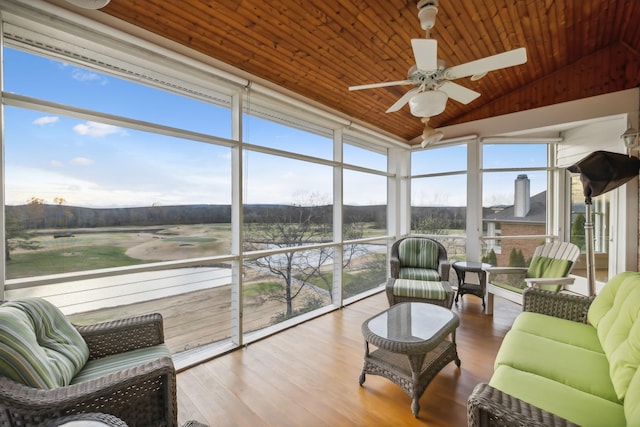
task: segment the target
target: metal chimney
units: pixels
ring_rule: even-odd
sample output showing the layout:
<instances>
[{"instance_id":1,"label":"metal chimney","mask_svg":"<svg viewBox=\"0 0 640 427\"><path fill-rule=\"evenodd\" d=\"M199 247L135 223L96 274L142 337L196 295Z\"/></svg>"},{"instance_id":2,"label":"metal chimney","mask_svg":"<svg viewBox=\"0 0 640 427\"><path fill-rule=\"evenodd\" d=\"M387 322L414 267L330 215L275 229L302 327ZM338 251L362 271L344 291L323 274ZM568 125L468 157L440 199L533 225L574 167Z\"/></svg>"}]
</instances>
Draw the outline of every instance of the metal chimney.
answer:
<instances>
[{"instance_id":1,"label":"metal chimney","mask_svg":"<svg viewBox=\"0 0 640 427\"><path fill-rule=\"evenodd\" d=\"M514 217L525 217L528 213L530 209L530 181L525 173L517 176L515 183L514 208Z\"/></svg>"}]
</instances>

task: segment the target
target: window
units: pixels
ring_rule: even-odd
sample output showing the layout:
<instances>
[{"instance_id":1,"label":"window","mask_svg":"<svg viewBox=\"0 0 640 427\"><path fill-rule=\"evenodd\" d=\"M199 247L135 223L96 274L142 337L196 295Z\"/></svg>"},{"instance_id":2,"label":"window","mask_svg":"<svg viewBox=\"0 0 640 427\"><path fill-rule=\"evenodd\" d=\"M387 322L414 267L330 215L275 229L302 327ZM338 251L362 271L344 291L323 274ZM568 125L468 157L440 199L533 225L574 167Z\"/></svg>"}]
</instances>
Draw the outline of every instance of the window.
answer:
<instances>
[{"instance_id":1,"label":"window","mask_svg":"<svg viewBox=\"0 0 640 427\"><path fill-rule=\"evenodd\" d=\"M230 157L228 148L57 115L47 115L36 111L7 107L5 111L5 194L9 256L6 266L7 278L27 277L226 254L230 253Z\"/></svg>"},{"instance_id":2,"label":"window","mask_svg":"<svg viewBox=\"0 0 640 427\"><path fill-rule=\"evenodd\" d=\"M547 231L547 146L543 144L497 144L483 146L483 173L482 178L483 232L484 238L483 261L500 266L526 266L536 247L545 242Z\"/></svg>"},{"instance_id":3,"label":"window","mask_svg":"<svg viewBox=\"0 0 640 427\"><path fill-rule=\"evenodd\" d=\"M344 190L344 240L349 240L386 234L387 177L385 176L349 170L345 170L343 176L344 182L343 186Z\"/></svg>"},{"instance_id":4,"label":"window","mask_svg":"<svg viewBox=\"0 0 640 427\"><path fill-rule=\"evenodd\" d=\"M609 244L611 240L610 231L611 193L606 193L592 198L592 208L591 223L593 227L593 245L595 280L605 282L609 279ZM585 224L589 222L587 215L582 183L578 174L571 176L571 216L570 241L580 247L581 255L572 272L575 276L587 277L586 242Z\"/></svg>"},{"instance_id":5,"label":"window","mask_svg":"<svg viewBox=\"0 0 640 427\"><path fill-rule=\"evenodd\" d=\"M3 51L4 57L4 86L6 91L27 96L90 110L168 126L229 139L231 132L231 114L229 97L220 94L210 95L210 102L205 102L169 91L127 80L69 63L5 47ZM97 128L86 131L98 132Z\"/></svg>"},{"instance_id":6,"label":"window","mask_svg":"<svg viewBox=\"0 0 640 427\"><path fill-rule=\"evenodd\" d=\"M251 151L244 151L244 192L245 250L267 249L265 246L286 247L316 244L331 241L333 236L332 194L333 190L332 168L328 166Z\"/></svg>"},{"instance_id":7,"label":"window","mask_svg":"<svg viewBox=\"0 0 640 427\"><path fill-rule=\"evenodd\" d=\"M432 235L446 247L448 258L461 260L466 258L467 173L466 175L467 154L466 145L460 145L413 152L411 159L412 170L411 193L411 233ZM419 176L420 171L425 174Z\"/></svg>"},{"instance_id":8,"label":"window","mask_svg":"<svg viewBox=\"0 0 640 427\"><path fill-rule=\"evenodd\" d=\"M315 132L303 129L306 127L312 128L311 124L307 126L306 122L290 119L291 124L284 123L286 119L280 119L274 116L272 121L249 114L244 114L244 130L243 135L246 142L257 145L315 157L323 159L333 159L333 142L328 129L322 129L328 135L322 135L318 133L320 129L315 128ZM292 126L297 124L299 127Z\"/></svg>"},{"instance_id":9,"label":"window","mask_svg":"<svg viewBox=\"0 0 640 427\"><path fill-rule=\"evenodd\" d=\"M243 279L244 323L244 330L248 333L257 331L331 304L333 283L332 274L333 256L334 252L332 248L292 250L286 252L258 257L250 257L245 260L243 272Z\"/></svg>"},{"instance_id":10,"label":"window","mask_svg":"<svg viewBox=\"0 0 640 427\"><path fill-rule=\"evenodd\" d=\"M228 349L283 323L292 324L381 287L386 277L387 154L371 135L350 131L347 143L334 138L334 132L344 120L320 119L286 104L248 96L241 84L216 79L214 70L194 69L176 53L174 70L166 64L155 64L156 55L141 54L129 70L126 60L139 52L130 39L123 43L111 34L98 34L112 40L105 54L84 45L97 34L77 29L55 28L66 36L60 41L23 27L6 39L12 47L3 46L3 116L5 228L9 259L5 263L4 297L45 296L80 324L158 311L167 318L166 341L174 353L213 343L217 349ZM235 113L241 105L246 106L241 133ZM342 198L336 199L334 178L342 176ZM343 144L344 159L333 158L337 144ZM243 224L234 224L236 207L242 210ZM241 181L242 198L234 197L232 188ZM343 223L335 224L336 212L344 212ZM241 242L241 253L232 253L232 245ZM242 133L243 142L230 139ZM129 49L120 58L117 49ZM215 84L201 77L211 75ZM235 95L245 97L238 104Z\"/></svg>"},{"instance_id":11,"label":"window","mask_svg":"<svg viewBox=\"0 0 640 427\"><path fill-rule=\"evenodd\" d=\"M466 171L467 167L467 150L466 145L459 145L412 152L411 161L412 175L434 174L441 173Z\"/></svg>"},{"instance_id":12,"label":"window","mask_svg":"<svg viewBox=\"0 0 640 427\"><path fill-rule=\"evenodd\" d=\"M343 162L346 164L356 165L380 171L386 171L387 167L387 159L385 154L367 149L361 147L350 143L345 143L343 146ZM350 141L347 137L346 142Z\"/></svg>"},{"instance_id":13,"label":"window","mask_svg":"<svg viewBox=\"0 0 640 427\"><path fill-rule=\"evenodd\" d=\"M383 285L386 281L387 275L387 262L386 258L387 246L386 240L381 240L371 242L345 245L343 257L343 294L344 298L350 298Z\"/></svg>"},{"instance_id":14,"label":"window","mask_svg":"<svg viewBox=\"0 0 640 427\"><path fill-rule=\"evenodd\" d=\"M368 240L364 242L360 239L370 239L377 236L385 236L387 232L387 176L370 173L347 170L343 173L344 204L343 209L343 239L350 243L343 247L343 275L344 297L349 298L362 292L376 288L385 283L386 277L386 240L374 241Z\"/></svg>"}]
</instances>

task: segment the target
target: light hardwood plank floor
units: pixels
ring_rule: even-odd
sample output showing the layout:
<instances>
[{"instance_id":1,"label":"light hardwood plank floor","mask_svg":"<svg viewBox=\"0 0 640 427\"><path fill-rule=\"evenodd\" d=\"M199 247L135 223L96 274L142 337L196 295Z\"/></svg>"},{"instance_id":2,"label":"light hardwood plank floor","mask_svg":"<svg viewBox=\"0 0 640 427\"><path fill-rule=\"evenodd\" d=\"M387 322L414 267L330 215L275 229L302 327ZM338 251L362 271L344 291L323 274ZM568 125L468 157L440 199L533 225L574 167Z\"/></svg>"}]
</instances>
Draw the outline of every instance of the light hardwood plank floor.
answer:
<instances>
[{"instance_id":1,"label":"light hardwood plank floor","mask_svg":"<svg viewBox=\"0 0 640 427\"><path fill-rule=\"evenodd\" d=\"M457 333L458 352L462 363L460 370L452 362L441 371L428 387L420 400L420 412L417 420L411 413L409 397L397 386L385 378L368 375L362 388L357 383L363 365L364 344L361 329L362 322L388 307L385 295L380 293L262 340L179 373L177 379L180 424L194 418L213 427L240 426L254 427L261 426L423 426L462 427L467 425L466 401L476 383L488 381L493 370L493 362L501 341L522 307L497 297L494 316L483 315L480 299L472 295L465 295L453 309L462 318Z\"/></svg>"}]
</instances>

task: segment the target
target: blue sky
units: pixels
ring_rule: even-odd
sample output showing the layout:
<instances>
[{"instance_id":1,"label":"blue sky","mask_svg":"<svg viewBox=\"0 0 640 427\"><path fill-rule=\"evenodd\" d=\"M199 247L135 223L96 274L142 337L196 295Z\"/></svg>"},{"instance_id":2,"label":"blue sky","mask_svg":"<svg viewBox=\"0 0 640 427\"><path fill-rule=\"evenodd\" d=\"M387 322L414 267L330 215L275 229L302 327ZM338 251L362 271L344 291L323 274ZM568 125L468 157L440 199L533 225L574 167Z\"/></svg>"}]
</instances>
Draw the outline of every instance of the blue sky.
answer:
<instances>
[{"instance_id":1,"label":"blue sky","mask_svg":"<svg viewBox=\"0 0 640 427\"><path fill-rule=\"evenodd\" d=\"M23 204L34 196L52 204L54 197L62 197L68 205L94 207L190 204L230 204L230 149L58 115L12 107L5 107L6 204ZM5 91L68 105L228 138L231 134L229 110L124 80L12 49L4 48ZM301 203L304 199L328 200L332 192L332 171L329 167L253 152L245 152L245 194L247 203ZM245 140L252 143L330 159L332 139L262 120L253 118L245 121ZM344 199L347 204L386 204L386 189L383 177L357 172L345 172ZM416 185L414 194L420 204L460 205L467 202L459 177L441 180L435 185ZM466 169L464 149L458 148L431 151L414 155L415 173L441 172L438 167ZM383 170L387 167L384 156L348 145L345 149L345 161ZM508 203L516 174L511 178L502 178L484 184L493 194L491 202ZM522 166L540 165L540 150L528 152L531 146L520 146L517 157L524 160ZM503 151L490 157L497 164L485 167L512 166L514 155Z\"/></svg>"}]
</instances>

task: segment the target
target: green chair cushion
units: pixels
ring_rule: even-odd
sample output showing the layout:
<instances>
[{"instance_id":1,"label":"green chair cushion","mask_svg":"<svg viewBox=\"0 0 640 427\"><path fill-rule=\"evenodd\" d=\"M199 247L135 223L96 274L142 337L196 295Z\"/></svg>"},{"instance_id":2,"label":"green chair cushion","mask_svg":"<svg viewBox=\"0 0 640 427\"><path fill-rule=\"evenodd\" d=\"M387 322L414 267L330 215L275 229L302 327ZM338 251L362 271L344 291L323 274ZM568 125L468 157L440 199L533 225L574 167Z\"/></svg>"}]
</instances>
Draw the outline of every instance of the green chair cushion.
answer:
<instances>
[{"instance_id":1,"label":"green chair cushion","mask_svg":"<svg viewBox=\"0 0 640 427\"><path fill-rule=\"evenodd\" d=\"M523 371L508 365L500 365L493 374L489 384L502 391L544 410L555 414L583 427L622 426L637 426L637 423L629 423L629 418L625 419L625 409L622 404L585 392L553 379L538 375L534 373Z\"/></svg>"},{"instance_id":2,"label":"green chair cushion","mask_svg":"<svg viewBox=\"0 0 640 427\"><path fill-rule=\"evenodd\" d=\"M439 249L437 244L432 240L421 238L406 238L398 245L398 254L400 261L402 267L413 267L431 269L437 270L439 265Z\"/></svg>"},{"instance_id":3,"label":"green chair cushion","mask_svg":"<svg viewBox=\"0 0 640 427\"><path fill-rule=\"evenodd\" d=\"M407 297L440 300L444 300L446 297L446 290L440 281L428 281L404 279L395 279L393 287L393 295Z\"/></svg>"},{"instance_id":4,"label":"green chair cushion","mask_svg":"<svg viewBox=\"0 0 640 427\"><path fill-rule=\"evenodd\" d=\"M513 286L506 283L500 282L492 282L491 284L498 287L517 293L522 294L526 288L526 282L522 281L520 287L516 286Z\"/></svg>"},{"instance_id":5,"label":"green chair cushion","mask_svg":"<svg viewBox=\"0 0 640 427\"><path fill-rule=\"evenodd\" d=\"M640 427L640 370L637 369L630 382L625 399L624 406L625 415L627 420L627 426Z\"/></svg>"},{"instance_id":6,"label":"green chair cushion","mask_svg":"<svg viewBox=\"0 0 640 427\"><path fill-rule=\"evenodd\" d=\"M561 278L566 277L573 263L569 260L557 259L541 256L535 256L531 261L525 276L527 278Z\"/></svg>"},{"instance_id":7,"label":"green chair cushion","mask_svg":"<svg viewBox=\"0 0 640 427\"><path fill-rule=\"evenodd\" d=\"M625 272L617 275L606 284L590 306L588 313L588 321L595 326L603 349L609 360L610 368L610 375L619 400L629 401L625 398L631 381L637 373L640 359L640 273L634 272Z\"/></svg>"},{"instance_id":8,"label":"green chair cushion","mask_svg":"<svg viewBox=\"0 0 640 427\"><path fill-rule=\"evenodd\" d=\"M71 384L77 384L101 377L112 373L121 371L128 368L139 366L147 362L155 361L163 357L171 357L171 353L165 344L161 344L155 346L138 349L112 355L88 361L84 367L73 379Z\"/></svg>"},{"instance_id":9,"label":"green chair cushion","mask_svg":"<svg viewBox=\"0 0 640 427\"><path fill-rule=\"evenodd\" d=\"M596 352L604 353L597 334L597 330L592 325L581 323L533 312L522 312L516 318L511 329L529 333Z\"/></svg>"},{"instance_id":10,"label":"green chair cushion","mask_svg":"<svg viewBox=\"0 0 640 427\"><path fill-rule=\"evenodd\" d=\"M604 353L586 349L526 332L512 329L505 337L496 357L495 364L495 370L502 365L506 365L515 369L544 377L585 393L593 395L613 402L620 403L618 399L609 376L609 364Z\"/></svg>"},{"instance_id":11,"label":"green chair cushion","mask_svg":"<svg viewBox=\"0 0 640 427\"><path fill-rule=\"evenodd\" d=\"M418 268L412 267L406 267L399 270L398 278L403 279L423 281L440 281L441 277L438 271L433 269Z\"/></svg>"},{"instance_id":12,"label":"green chair cushion","mask_svg":"<svg viewBox=\"0 0 640 427\"><path fill-rule=\"evenodd\" d=\"M37 388L55 388L68 385L77 372L82 369L89 357L89 350L83 338L60 310L52 304L43 299L35 298L29 298L5 303L0 307L0 374L22 384Z\"/></svg>"}]
</instances>

